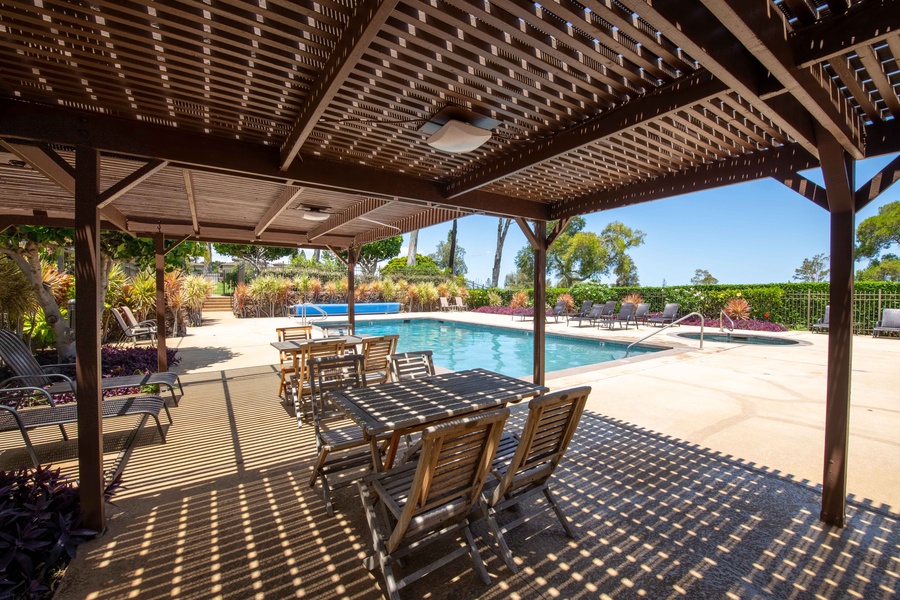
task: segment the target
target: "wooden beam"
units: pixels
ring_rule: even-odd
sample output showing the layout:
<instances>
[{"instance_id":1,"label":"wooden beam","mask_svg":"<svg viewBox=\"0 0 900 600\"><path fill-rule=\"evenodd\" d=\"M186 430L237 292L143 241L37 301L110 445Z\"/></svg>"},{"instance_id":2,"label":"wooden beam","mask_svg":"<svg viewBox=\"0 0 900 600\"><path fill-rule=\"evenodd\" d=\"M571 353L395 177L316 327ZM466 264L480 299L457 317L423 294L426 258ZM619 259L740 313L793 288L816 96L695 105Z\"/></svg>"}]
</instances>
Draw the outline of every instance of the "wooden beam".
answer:
<instances>
[{"instance_id":1,"label":"wooden beam","mask_svg":"<svg viewBox=\"0 0 900 600\"><path fill-rule=\"evenodd\" d=\"M103 208L110 204L117 199L168 165L168 161L162 160L154 159L141 167L126 177L111 186L100 195L99 207Z\"/></svg>"},{"instance_id":2,"label":"wooden beam","mask_svg":"<svg viewBox=\"0 0 900 600\"><path fill-rule=\"evenodd\" d=\"M796 68L791 46L787 37L787 25L784 14L768 3L739 0L702 0L703 4L741 43L806 109L819 124L830 132L848 153L856 159L863 159L862 140L862 123L855 110L837 88L837 84L818 66L801 69Z\"/></svg>"},{"instance_id":3,"label":"wooden beam","mask_svg":"<svg viewBox=\"0 0 900 600\"><path fill-rule=\"evenodd\" d=\"M818 12L816 7L812 0L785 0L785 3L796 17L799 24L805 26L812 25L818 19Z\"/></svg>"},{"instance_id":4,"label":"wooden beam","mask_svg":"<svg viewBox=\"0 0 900 600\"><path fill-rule=\"evenodd\" d=\"M740 156L730 159L707 164L665 175L649 180L583 195L554 205L550 218L555 219L631 205L768 177L790 176L798 172L818 166L819 161L796 143L778 148Z\"/></svg>"},{"instance_id":5,"label":"wooden beam","mask_svg":"<svg viewBox=\"0 0 900 600\"><path fill-rule=\"evenodd\" d=\"M796 30L788 35L796 68L803 68L855 52L859 47L876 45L900 31L900 13L894 0L874 0L855 4L845 14L833 14L831 18L809 27Z\"/></svg>"},{"instance_id":6,"label":"wooden beam","mask_svg":"<svg viewBox=\"0 0 900 600\"><path fill-rule=\"evenodd\" d=\"M319 77L305 96L298 116L281 148L280 170L284 171L288 169L301 148L350 74L397 4L398 0L361 0L356 5L337 43L329 56Z\"/></svg>"},{"instance_id":7,"label":"wooden beam","mask_svg":"<svg viewBox=\"0 0 900 600\"><path fill-rule=\"evenodd\" d=\"M716 97L728 90L724 84L707 72L703 71L663 87L589 121L566 130L547 139L540 139L516 146L513 151L504 154L480 166L476 166L448 184L445 189L445 195L449 198L454 198L534 166L603 140L651 121L659 119L683 109Z\"/></svg>"},{"instance_id":8,"label":"wooden beam","mask_svg":"<svg viewBox=\"0 0 900 600\"><path fill-rule=\"evenodd\" d=\"M896 152L900 152L900 119L890 119L892 120L873 123L866 128L866 158L874 157Z\"/></svg>"},{"instance_id":9,"label":"wooden beam","mask_svg":"<svg viewBox=\"0 0 900 600\"><path fill-rule=\"evenodd\" d=\"M78 459L80 507L85 528L101 533L105 530L105 516L103 460L103 429L102 418L100 306L99 247L99 213L97 202L100 192L100 157L98 151L80 145L76 150L76 174L73 192L75 199L75 251L76 301L78 309L78 329L76 339L76 382L78 393Z\"/></svg>"},{"instance_id":10,"label":"wooden beam","mask_svg":"<svg viewBox=\"0 0 900 600\"><path fill-rule=\"evenodd\" d=\"M816 140L809 114L792 96L785 94L767 101L762 98L762 93L772 93L772 87L764 84L767 78L765 70L758 60L725 28L719 20L695 0L670 0L649 4L644 0L621 0L624 5L658 29L667 38L672 41L698 61L709 71L752 105L761 110L779 127L799 143L812 155L817 156Z\"/></svg>"},{"instance_id":11,"label":"wooden beam","mask_svg":"<svg viewBox=\"0 0 900 600\"><path fill-rule=\"evenodd\" d=\"M826 132L820 131L822 166L831 213L830 278L830 311L827 372L824 456L821 521L842 528L845 521L847 486L847 471L852 362L855 229L854 188L854 162L837 141Z\"/></svg>"},{"instance_id":12,"label":"wooden beam","mask_svg":"<svg viewBox=\"0 0 900 600\"><path fill-rule=\"evenodd\" d=\"M182 173L185 186L185 192L188 202L191 216L193 232L198 235L200 232L198 217L197 213L196 200L193 188L192 175L190 169L183 169Z\"/></svg>"},{"instance_id":13,"label":"wooden beam","mask_svg":"<svg viewBox=\"0 0 900 600\"><path fill-rule=\"evenodd\" d=\"M867 205L878 197L892 185L900 179L900 156L896 157L886 166L855 192L855 211L857 213Z\"/></svg>"},{"instance_id":14,"label":"wooden beam","mask_svg":"<svg viewBox=\"0 0 900 600\"><path fill-rule=\"evenodd\" d=\"M165 286L165 237L161 232L153 236L155 253L156 306L157 336L158 372L167 372L166 317ZM178 324L176 320L174 327L177 333Z\"/></svg>"},{"instance_id":15,"label":"wooden beam","mask_svg":"<svg viewBox=\"0 0 900 600\"><path fill-rule=\"evenodd\" d=\"M793 174L781 174L772 177L792 190L808 199L825 210L829 210L826 190L800 174L795 173Z\"/></svg>"},{"instance_id":16,"label":"wooden beam","mask_svg":"<svg viewBox=\"0 0 900 600\"><path fill-rule=\"evenodd\" d=\"M127 219L118 209L111 205L108 205L100 210L101 216L111 223L122 232L128 233L128 223Z\"/></svg>"},{"instance_id":17,"label":"wooden beam","mask_svg":"<svg viewBox=\"0 0 900 600\"><path fill-rule=\"evenodd\" d=\"M349 248L347 253L348 283L347 303L348 305L348 333L353 336L355 332L355 271L361 252L361 247L355 246Z\"/></svg>"},{"instance_id":18,"label":"wooden beam","mask_svg":"<svg viewBox=\"0 0 900 600\"><path fill-rule=\"evenodd\" d=\"M534 223L533 237L540 243L534 249L534 331L533 354L533 383L544 386L546 377L545 345L546 333L546 316L545 311L546 299L546 276L547 252L549 245L547 241L546 222L540 221Z\"/></svg>"},{"instance_id":19,"label":"wooden beam","mask_svg":"<svg viewBox=\"0 0 900 600\"><path fill-rule=\"evenodd\" d=\"M46 147L14 143L4 140L0 140L0 146L18 157L74 197L76 184L74 172L61 166L59 161L66 162L60 157L51 149Z\"/></svg>"},{"instance_id":20,"label":"wooden beam","mask_svg":"<svg viewBox=\"0 0 900 600\"><path fill-rule=\"evenodd\" d=\"M167 255L173 251L184 242L188 240L192 236L186 236L165 247L164 255Z\"/></svg>"},{"instance_id":21,"label":"wooden beam","mask_svg":"<svg viewBox=\"0 0 900 600\"><path fill-rule=\"evenodd\" d=\"M563 232L569 223L571 219L569 218L564 218L559 220L558 220L553 230L547 237L547 247L551 246L555 241Z\"/></svg>"},{"instance_id":22,"label":"wooden beam","mask_svg":"<svg viewBox=\"0 0 900 600\"><path fill-rule=\"evenodd\" d=\"M480 190L448 200L438 184L415 176L362 165L309 156L283 173L278 168L278 148L244 142L126 119L54 106L39 106L15 100L0 99L0 137L73 145L86 144L104 151L138 157L169 160L172 166L277 182L284 184L290 181L308 188L343 191L392 200L418 202L506 217L522 216L531 219L547 219L550 209L548 204Z\"/></svg>"},{"instance_id":23,"label":"wooden beam","mask_svg":"<svg viewBox=\"0 0 900 600\"><path fill-rule=\"evenodd\" d=\"M303 191L304 188L288 185L282 191L277 200L276 199L256 226L254 230L256 237L260 236L290 205Z\"/></svg>"},{"instance_id":24,"label":"wooden beam","mask_svg":"<svg viewBox=\"0 0 900 600\"><path fill-rule=\"evenodd\" d=\"M373 230L354 237L352 245L360 245L395 235L409 232L445 222L464 215L458 211L441 208L431 208L393 222L390 227Z\"/></svg>"},{"instance_id":25,"label":"wooden beam","mask_svg":"<svg viewBox=\"0 0 900 600\"><path fill-rule=\"evenodd\" d=\"M308 239L312 241L376 209L389 204L389 201L371 198L367 198L338 214L333 214L324 222L313 230L308 235Z\"/></svg>"},{"instance_id":26,"label":"wooden beam","mask_svg":"<svg viewBox=\"0 0 900 600\"><path fill-rule=\"evenodd\" d=\"M533 250L538 250L541 246L543 240L539 239L532 230L529 224L524 219L516 218L515 221L522 231Z\"/></svg>"}]
</instances>

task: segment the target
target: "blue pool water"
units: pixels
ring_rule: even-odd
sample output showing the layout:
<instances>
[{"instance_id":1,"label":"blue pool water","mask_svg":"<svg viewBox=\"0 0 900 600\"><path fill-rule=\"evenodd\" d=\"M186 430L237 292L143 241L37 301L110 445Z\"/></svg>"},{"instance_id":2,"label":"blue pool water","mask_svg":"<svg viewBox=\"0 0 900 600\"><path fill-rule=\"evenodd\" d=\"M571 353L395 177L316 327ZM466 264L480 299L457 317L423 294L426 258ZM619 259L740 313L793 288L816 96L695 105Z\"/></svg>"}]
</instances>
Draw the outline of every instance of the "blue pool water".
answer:
<instances>
[{"instance_id":1,"label":"blue pool water","mask_svg":"<svg viewBox=\"0 0 900 600\"><path fill-rule=\"evenodd\" d=\"M504 328L447 322L429 319L415 320L357 321L357 333L375 335L399 334L398 352L432 349L434 364L452 370L484 368L515 377L527 376L533 374L533 334ZM626 345L612 342L576 339L571 337L547 334L545 354L547 372L594 364L619 359L625 357ZM646 354L660 349L635 346L629 356Z\"/></svg>"}]
</instances>

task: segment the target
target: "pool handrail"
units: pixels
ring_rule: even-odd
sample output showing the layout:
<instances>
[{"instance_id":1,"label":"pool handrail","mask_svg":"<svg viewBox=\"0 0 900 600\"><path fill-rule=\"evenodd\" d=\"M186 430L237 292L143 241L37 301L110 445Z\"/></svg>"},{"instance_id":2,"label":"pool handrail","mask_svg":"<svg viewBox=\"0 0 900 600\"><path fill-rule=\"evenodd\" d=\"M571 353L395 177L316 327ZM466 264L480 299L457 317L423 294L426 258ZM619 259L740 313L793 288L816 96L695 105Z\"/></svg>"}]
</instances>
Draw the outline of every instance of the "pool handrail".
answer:
<instances>
[{"instance_id":1,"label":"pool handrail","mask_svg":"<svg viewBox=\"0 0 900 600\"><path fill-rule=\"evenodd\" d=\"M692 312L676 320L669 324L663 326L661 329L655 330L643 338L628 345L626 349L625 358L627 358L632 347L661 332L668 328L672 327L691 316L699 316L701 321L700 342L699 349L702 351L703 347L705 318L700 312Z\"/></svg>"},{"instance_id":2,"label":"pool handrail","mask_svg":"<svg viewBox=\"0 0 900 600\"><path fill-rule=\"evenodd\" d=\"M719 328L720 332L724 332L723 317L729 321L730 325L729 331L733 333L735 327L734 322L728 315L724 313L724 310L720 310L720 315L719 319L720 323Z\"/></svg>"},{"instance_id":3,"label":"pool handrail","mask_svg":"<svg viewBox=\"0 0 900 600\"><path fill-rule=\"evenodd\" d=\"M300 308L301 325L307 325L307 318L306 311L307 307L314 309L319 312L321 316L316 319L310 318L310 321L316 320L317 321L326 321L329 314L316 304L305 302L303 303L293 305L294 313L296 316L297 312L296 308Z\"/></svg>"}]
</instances>

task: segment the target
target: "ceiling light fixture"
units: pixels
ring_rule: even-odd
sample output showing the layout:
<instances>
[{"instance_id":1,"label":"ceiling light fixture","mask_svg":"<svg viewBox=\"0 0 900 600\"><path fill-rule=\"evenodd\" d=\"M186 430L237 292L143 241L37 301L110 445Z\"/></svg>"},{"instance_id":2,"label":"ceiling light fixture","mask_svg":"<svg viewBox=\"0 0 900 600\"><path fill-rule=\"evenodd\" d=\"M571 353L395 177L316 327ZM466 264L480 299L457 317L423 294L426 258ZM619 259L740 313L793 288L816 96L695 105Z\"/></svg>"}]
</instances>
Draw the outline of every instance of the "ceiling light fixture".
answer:
<instances>
[{"instance_id":1,"label":"ceiling light fixture","mask_svg":"<svg viewBox=\"0 0 900 600\"><path fill-rule=\"evenodd\" d=\"M321 209L317 208L307 208L303 210L303 218L307 220L314 221L324 221L328 219L330 215Z\"/></svg>"},{"instance_id":2,"label":"ceiling light fixture","mask_svg":"<svg viewBox=\"0 0 900 600\"><path fill-rule=\"evenodd\" d=\"M434 115L430 120L419 128L419 132L431 136L425 141L429 145L441 151L459 154L469 152L478 148L491 139L492 135L491 130L500 126L501 122L495 119L477 114L464 108L456 106L447 106Z\"/></svg>"}]
</instances>

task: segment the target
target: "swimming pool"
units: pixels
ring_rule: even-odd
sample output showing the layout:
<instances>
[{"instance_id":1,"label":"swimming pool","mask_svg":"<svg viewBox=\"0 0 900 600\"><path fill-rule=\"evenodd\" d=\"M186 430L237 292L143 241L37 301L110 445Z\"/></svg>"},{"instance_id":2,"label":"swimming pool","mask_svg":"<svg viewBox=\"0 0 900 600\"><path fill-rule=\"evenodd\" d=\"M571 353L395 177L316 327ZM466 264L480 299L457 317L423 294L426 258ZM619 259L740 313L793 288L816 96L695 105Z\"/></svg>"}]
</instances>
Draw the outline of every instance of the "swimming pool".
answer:
<instances>
[{"instance_id":1,"label":"swimming pool","mask_svg":"<svg viewBox=\"0 0 900 600\"><path fill-rule=\"evenodd\" d=\"M515 377L530 376L533 372L533 333L511 329L427 319L374 321L356 320L356 333L375 335L399 334L398 352L432 349L434 364L452 370L484 368ZM614 342L578 339L566 336L547 334L545 346L546 371L550 372L620 359L625 357L626 345ZM629 357L659 351L655 348L634 346Z\"/></svg>"},{"instance_id":2,"label":"swimming pool","mask_svg":"<svg viewBox=\"0 0 900 600\"><path fill-rule=\"evenodd\" d=\"M797 345L800 343L795 340L758 335L738 333L720 333L714 334L706 333L703 338L704 340L714 342L760 345ZM700 339L700 333L678 333L677 336L684 338L698 340Z\"/></svg>"}]
</instances>

